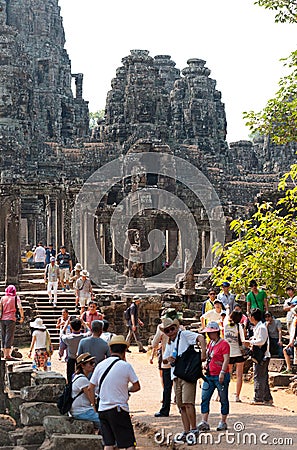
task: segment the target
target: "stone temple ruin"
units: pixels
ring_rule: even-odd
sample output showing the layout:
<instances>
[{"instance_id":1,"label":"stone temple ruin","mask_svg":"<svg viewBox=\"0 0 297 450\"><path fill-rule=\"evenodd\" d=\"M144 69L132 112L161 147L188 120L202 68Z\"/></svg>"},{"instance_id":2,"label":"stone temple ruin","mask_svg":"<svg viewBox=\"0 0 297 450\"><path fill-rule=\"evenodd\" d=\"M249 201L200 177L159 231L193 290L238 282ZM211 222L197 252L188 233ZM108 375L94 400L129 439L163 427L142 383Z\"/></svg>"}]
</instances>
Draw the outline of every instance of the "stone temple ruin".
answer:
<instances>
[{"instance_id":1,"label":"stone temple ruin","mask_svg":"<svg viewBox=\"0 0 297 450\"><path fill-rule=\"evenodd\" d=\"M192 58L188 60L185 69L179 70L169 55L150 56L148 50L131 50L130 54L122 59L122 64L117 70L106 99L105 116L94 130L89 131L88 102L83 99L83 73L71 73L71 62L64 47L65 38L58 0L0 0L0 126L1 168L0 257L0 279L18 284L20 270L20 250L28 243L33 245L40 240L58 246L65 243L76 259L84 263L91 258L82 245L76 256L71 245L71 215L76 197L86 180L99 168L116 158L146 152L164 153L182 158L200 170L215 188L227 218L248 213L257 195L274 189L280 173L286 170L293 161L296 149L292 147L280 148L261 138L254 141L241 141L228 144L226 140L227 126L224 104L204 60ZM160 272L165 258L170 263L175 259L179 260L176 268L183 267L185 246L175 223L165 211L156 211L158 202L150 188L161 188L178 195L188 207L196 222L199 233L199 250L193 266L196 272L211 265L207 250L213 241L207 216L201 203L190 190L174 179L150 172L147 167L146 177L137 173L114 184L100 202L94 215L82 218L79 237L83 243L91 231L105 263L115 267L121 275L125 268L124 258L115 249L110 230L110 218L121 201L130 194L127 208L132 218L129 227L138 230L143 239L145 250L148 246L146 237L150 229L161 229L166 242L165 253L143 267L144 277ZM137 205L146 198L147 211L137 216ZM140 190L145 190L145 196L139 197Z\"/></svg>"}]
</instances>

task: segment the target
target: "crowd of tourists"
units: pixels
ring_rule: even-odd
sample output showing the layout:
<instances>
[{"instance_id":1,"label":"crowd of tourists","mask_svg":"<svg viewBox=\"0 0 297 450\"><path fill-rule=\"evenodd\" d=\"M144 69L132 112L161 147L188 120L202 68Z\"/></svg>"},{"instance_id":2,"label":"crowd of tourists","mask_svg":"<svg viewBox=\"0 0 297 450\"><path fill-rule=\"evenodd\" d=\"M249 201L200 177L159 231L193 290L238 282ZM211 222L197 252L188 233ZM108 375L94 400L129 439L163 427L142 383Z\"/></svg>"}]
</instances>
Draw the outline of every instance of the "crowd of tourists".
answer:
<instances>
[{"instance_id":1,"label":"crowd of tourists","mask_svg":"<svg viewBox=\"0 0 297 450\"><path fill-rule=\"evenodd\" d=\"M161 407L154 417L169 417L172 400L172 388L174 387L175 401L180 413L183 428L178 439L192 444L198 434L209 431L210 400L215 392L221 405L221 415L217 427L218 432L228 430L227 420L230 408L229 385L232 374L236 373L236 389L234 401L241 402L244 366L247 358L253 359L254 396L251 405L273 405L268 379L268 367L271 356L284 357L287 365L285 373L291 373L292 361L297 364L297 298L293 287L287 287L288 298L284 305L289 336L289 343L283 347L281 322L270 313L266 292L258 288L257 281L251 280L250 291L246 297L246 316L230 290L229 282L224 282L219 293L213 288L209 289L207 300L202 304L201 329L198 333L183 328L181 314L172 308L165 310L151 342L152 352L149 363L153 363L154 354L158 354L158 365L162 378L163 394ZM120 448L135 448L135 437L129 413L128 402L130 393L140 390L139 380L132 367L126 360L126 353L131 352L129 345L134 338L140 353L146 352L141 341L139 327L145 325L139 316L140 297L135 296L125 312L127 324L127 337L109 332L109 323L96 306L91 286L81 294L82 288L90 278L78 263L75 267L76 276L75 283L76 315L70 315L68 309L64 307L56 325L60 338L58 354L60 360L65 360L67 383L72 385L73 402L69 413L75 418L92 421L98 432L102 433L106 450L116 445ZM17 295L15 286L9 284L0 302L3 357L7 360L15 359L11 356L17 312L21 324L24 320L24 313L20 299ZM30 323L32 338L28 356L33 358L36 369L48 370L53 349L50 335L41 317L37 317ZM195 403L198 378L203 378L201 394L201 415L198 424ZM56 266L56 256L50 256L49 269ZM191 352L191 362L185 370L185 357Z\"/></svg>"}]
</instances>

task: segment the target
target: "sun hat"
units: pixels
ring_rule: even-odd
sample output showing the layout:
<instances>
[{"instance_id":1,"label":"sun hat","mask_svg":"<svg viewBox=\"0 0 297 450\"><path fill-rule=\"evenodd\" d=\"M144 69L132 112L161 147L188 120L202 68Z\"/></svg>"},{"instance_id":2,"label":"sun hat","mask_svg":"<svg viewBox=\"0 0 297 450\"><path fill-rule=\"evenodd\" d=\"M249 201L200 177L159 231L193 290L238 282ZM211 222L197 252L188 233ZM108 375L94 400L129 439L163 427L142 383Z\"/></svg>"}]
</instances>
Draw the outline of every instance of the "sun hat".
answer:
<instances>
[{"instance_id":1,"label":"sun hat","mask_svg":"<svg viewBox=\"0 0 297 450\"><path fill-rule=\"evenodd\" d=\"M169 327L175 325L173 326L179 327L180 324L178 320L176 319L172 320L171 318L164 318L162 321L162 323L159 328L163 332L165 331L163 330Z\"/></svg>"},{"instance_id":2,"label":"sun hat","mask_svg":"<svg viewBox=\"0 0 297 450\"><path fill-rule=\"evenodd\" d=\"M89 276L89 272L85 269L81 271L81 276L89 277L87 276Z\"/></svg>"},{"instance_id":3,"label":"sun hat","mask_svg":"<svg viewBox=\"0 0 297 450\"><path fill-rule=\"evenodd\" d=\"M125 345L128 349L129 345L129 344L125 339L123 335L114 335L108 343L110 347L117 344Z\"/></svg>"},{"instance_id":4,"label":"sun hat","mask_svg":"<svg viewBox=\"0 0 297 450\"><path fill-rule=\"evenodd\" d=\"M51 256L50 259L50 261L56 261L56 258L53 256Z\"/></svg>"},{"instance_id":5,"label":"sun hat","mask_svg":"<svg viewBox=\"0 0 297 450\"><path fill-rule=\"evenodd\" d=\"M36 317L38 318L35 318L34 322L30 322L30 327L33 328L40 329L44 329L42 330L46 329L46 327L43 323L43 322L42 318Z\"/></svg>"},{"instance_id":6,"label":"sun hat","mask_svg":"<svg viewBox=\"0 0 297 450\"><path fill-rule=\"evenodd\" d=\"M90 354L91 353L85 352L87 353L83 353L77 357L76 361L76 365L77 367L82 364L91 361L95 360L95 357Z\"/></svg>"},{"instance_id":7,"label":"sun hat","mask_svg":"<svg viewBox=\"0 0 297 450\"><path fill-rule=\"evenodd\" d=\"M135 295L132 300L134 301L134 302L138 300L141 301L141 298L137 295Z\"/></svg>"},{"instance_id":8,"label":"sun hat","mask_svg":"<svg viewBox=\"0 0 297 450\"><path fill-rule=\"evenodd\" d=\"M8 285L6 289L5 290L6 295L8 295L15 296L16 294L16 287L13 285Z\"/></svg>"},{"instance_id":9,"label":"sun hat","mask_svg":"<svg viewBox=\"0 0 297 450\"><path fill-rule=\"evenodd\" d=\"M220 328L218 323L214 321L212 321L207 324L207 325L202 331L203 333L216 332L220 332Z\"/></svg>"},{"instance_id":10,"label":"sun hat","mask_svg":"<svg viewBox=\"0 0 297 450\"><path fill-rule=\"evenodd\" d=\"M79 263L77 263L74 268L74 270L78 270L76 271L81 270L79 271L83 270L83 268L81 264Z\"/></svg>"}]
</instances>

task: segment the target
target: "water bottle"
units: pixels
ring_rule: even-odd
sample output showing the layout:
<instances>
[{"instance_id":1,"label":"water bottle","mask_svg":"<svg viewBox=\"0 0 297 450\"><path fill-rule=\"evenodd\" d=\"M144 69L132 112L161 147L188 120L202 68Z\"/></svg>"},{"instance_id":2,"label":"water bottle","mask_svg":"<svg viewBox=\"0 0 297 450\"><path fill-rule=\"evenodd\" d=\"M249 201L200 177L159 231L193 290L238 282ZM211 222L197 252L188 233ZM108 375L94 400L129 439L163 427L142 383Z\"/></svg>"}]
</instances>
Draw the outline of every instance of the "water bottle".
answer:
<instances>
[{"instance_id":1,"label":"water bottle","mask_svg":"<svg viewBox=\"0 0 297 450\"><path fill-rule=\"evenodd\" d=\"M47 365L47 371L51 371L51 361L49 358L47 361L46 367Z\"/></svg>"},{"instance_id":2,"label":"water bottle","mask_svg":"<svg viewBox=\"0 0 297 450\"><path fill-rule=\"evenodd\" d=\"M172 353L172 357L176 359L177 355L177 349L175 348ZM175 364L175 363L176 362L172 362L170 363L173 368Z\"/></svg>"},{"instance_id":3,"label":"water bottle","mask_svg":"<svg viewBox=\"0 0 297 450\"><path fill-rule=\"evenodd\" d=\"M31 367L33 371L37 369L36 363L34 359L31 366Z\"/></svg>"}]
</instances>

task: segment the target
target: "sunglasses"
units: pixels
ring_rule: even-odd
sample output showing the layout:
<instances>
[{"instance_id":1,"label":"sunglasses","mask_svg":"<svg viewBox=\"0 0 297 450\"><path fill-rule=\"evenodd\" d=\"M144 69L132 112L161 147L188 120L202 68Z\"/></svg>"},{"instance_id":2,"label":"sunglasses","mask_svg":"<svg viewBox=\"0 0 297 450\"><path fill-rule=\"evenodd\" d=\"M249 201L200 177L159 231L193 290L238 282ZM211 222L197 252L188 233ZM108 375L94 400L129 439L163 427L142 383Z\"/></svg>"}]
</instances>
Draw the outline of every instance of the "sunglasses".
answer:
<instances>
[{"instance_id":1,"label":"sunglasses","mask_svg":"<svg viewBox=\"0 0 297 450\"><path fill-rule=\"evenodd\" d=\"M176 327L177 326L171 326L171 327L164 329L164 333L166 334L170 334L168 333L175 331Z\"/></svg>"},{"instance_id":2,"label":"sunglasses","mask_svg":"<svg viewBox=\"0 0 297 450\"><path fill-rule=\"evenodd\" d=\"M217 294L213 293L209 293L210 296L215 296Z\"/></svg>"}]
</instances>

